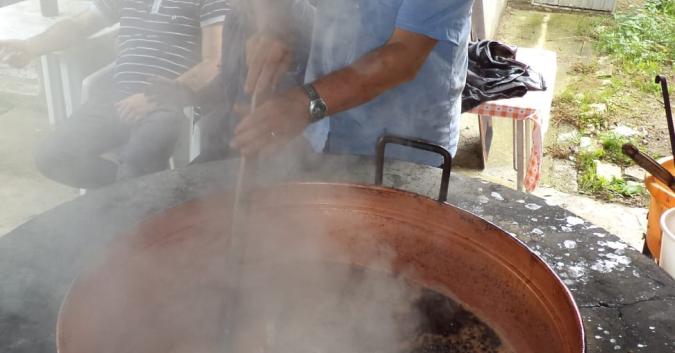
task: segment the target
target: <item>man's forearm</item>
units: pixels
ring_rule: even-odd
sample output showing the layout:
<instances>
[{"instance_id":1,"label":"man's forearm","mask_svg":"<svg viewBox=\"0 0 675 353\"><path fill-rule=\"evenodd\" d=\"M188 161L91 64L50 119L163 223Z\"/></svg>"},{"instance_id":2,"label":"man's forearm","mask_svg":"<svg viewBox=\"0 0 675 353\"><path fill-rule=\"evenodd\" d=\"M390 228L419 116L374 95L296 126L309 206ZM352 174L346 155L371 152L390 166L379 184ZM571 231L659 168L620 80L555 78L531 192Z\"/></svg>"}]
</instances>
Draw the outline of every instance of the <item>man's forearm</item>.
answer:
<instances>
[{"instance_id":1,"label":"man's forearm","mask_svg":"<svg viewBox=\"0 0 675 353\"><path fill-rule=\"evenodd\" d=\"M414 79L417 69L411 66L400 65L397 60L402 49L397 44L389 44L366 55L350 66L332 73L316 81L314 85L328 106L328 115L335 114L363 104L368 102L390 89Z\"/></svg>"},{"instance_id":2,"label":"man's forearm","mask_svg":"<svg viewBox=\"0 0 675 353\"><path fill-rule=\"evenodd\" d=\"M223 25L214 25L202 28L202 61L179 77L177 81L190 90L194 94L199 93L206 88L209 84L219 73L219 67L221 59L221 49Z\"/></svg>"},{"instance_id":3,"label":"man's forearm","mask_svg":"<svg viewBox=\"0 0 675 353\"><path fill-rule=\"evenodd\" d=\"M313 84L328 106L328 115L335 114L366 103L387 91L409 81L413 80L435 46L437 41L426 36L400 29L396 29L389 41L382 47L367 54L349 66L322 77Z\"/></svg>"},{"instance_id":4,"label":"man's forearm","mask_svg":"<svg viewBox=\"0 0 675 353\"><path fill-rule=\"evenodd\" d=\"M438 41L431 37L397 28L384 46L371 52L345 68L326 75L314 82L315 87L328 106L328 115L333 115L366 103L388 90L414 79L426 61ZM312 120L308 109L309 97L301 88L297 87L281 94L274 96L244 117L235 130L235 137L231 143L232 147L240 150L242 154L249 155L266 152L279 147L279 144L287 142L302 132Z\"/></svg>"},{"instance_id":5,"label":"man's forearm","mask_svg":"<svg viewBox=\"0 0 675 353\"><path fill-rule=\"evenodd\" d=\"M215 58L207 58L179 77L177 81L184 85L194 93L198 93L202 91L207 87L214 77L218 76L219 68L219 59Z\"/></svg>"},{"instance_id":6,"label":"man's forearm","mask_svg":"<svg viewBox=\"0 0 675 353\"><path fill-rule=\"evenodd\" d=\"M65 49L76 43L81 41L87 38L93 34L106 27L103 17L92 10L85 10L85 11L73 17L65 19L55 24L42 33L28 39L28 44L32 55L37 56L51 52Z\"/></svg>"}]
</instances>

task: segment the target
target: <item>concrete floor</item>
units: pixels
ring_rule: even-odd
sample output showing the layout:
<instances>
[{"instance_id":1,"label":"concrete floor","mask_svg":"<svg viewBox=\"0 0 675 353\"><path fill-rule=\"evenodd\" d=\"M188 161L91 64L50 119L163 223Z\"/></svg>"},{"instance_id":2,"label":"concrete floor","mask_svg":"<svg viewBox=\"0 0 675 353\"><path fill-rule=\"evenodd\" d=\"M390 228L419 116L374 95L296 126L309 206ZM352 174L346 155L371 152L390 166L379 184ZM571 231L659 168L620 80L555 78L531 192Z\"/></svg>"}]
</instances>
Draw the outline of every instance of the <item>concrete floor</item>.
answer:
<instances>
[{"instance_id":1,"label":"concrete floor","mask_svg":"<svg viewBox=\"0 0 675 353\"><path fill-rule=\"evenodd\" d=\"M0 119L3 127L0 131L0 198L4 201L0 206L0 236L36 215L78 195L78 190L61 186L42 177L35 169L32 158L32 148L50 127L40 98L35 73L30 71L21 73L0 66ZM584 54L588 49L564 38L570 37L570 26L564 24L574 20L570 17L526 10L508 9L496 38L509 43L529 47L542 47L557 51L559 56L558 90L566 83L565 74L569 65ZM542 186L534 194L546 198L549 203L562 205L572 211L619 236L637 249L642 249L642 235L646 227L646 210L618 205L608 205L580 196L560 192L550 186L556 187L552 175L556 175L550 160L546 160ZM467 115L462 118L462 135L457 160L457 172L515 188L515 172L512 167L512 122L507 119L495 119L494 126L495 134L490 158L486 170L480 170L479 153L478 126L476 116ZM13 26L12 30L15 34L18 28ZM19 96L7 92L25 94ZM556 130L548 133L555 136Z\"/></svg>"},{"instance_id":2,"label":"concrete floor","mask_svg":"<svg viewBox=\"0 0 675 353\"><path fill-rule=\"evenodd\" d=\"M4 201L0 203L0 235L6 234L17 226L29 220L34 216L41 213L75 197L79 194L78 190L61 186L41 176L35 168L33 160L33 149L41 137L50 129L46 114L42 108L37 97L31 98L19 98L6 95L0 95L0 111L7 110L0 117L0 122L3 127L0 131L0 200Z\"/></svg>"},{"instance_id":3,"label":"concrete floor","mask_svg":"<svg viewBox=\"0 0 675 353\"><path fill-rule=\"evenodd\" d=\"M51 129L41 91L37 64L33 64L25 69L17 70L0 63L0 122L3 127L0 131L0 201L0 237L34 216L80 195L78 190L62 186L45 178L36 170L33 160L33 150L41 137ZM0 39L23 39L39 33L45 28L60 18L42 18L39 8L39 0L25 0L9 6L0 8ZM85 0L60 0L59 5L61 12L61 18L79 11L90 4Z\"/></svg>"}]
</instances>

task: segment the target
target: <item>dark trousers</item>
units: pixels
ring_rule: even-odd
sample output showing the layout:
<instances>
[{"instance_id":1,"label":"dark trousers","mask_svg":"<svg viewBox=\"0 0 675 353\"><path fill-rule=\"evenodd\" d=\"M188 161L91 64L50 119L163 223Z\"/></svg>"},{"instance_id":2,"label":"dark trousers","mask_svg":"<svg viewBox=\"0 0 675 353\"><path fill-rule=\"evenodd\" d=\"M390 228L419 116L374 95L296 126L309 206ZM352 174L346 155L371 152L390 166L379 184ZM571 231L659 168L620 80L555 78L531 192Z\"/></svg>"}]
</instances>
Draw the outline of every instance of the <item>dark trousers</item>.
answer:
<instances>
[{"instance_id":1,"label":"dark trousers","mask_svg":"<svg viewBox=\"0 0 675 353\"><path fill-rule=\"evenodd\" d=\"M47 177L58 182L78 188L96 188L108 185L120 180L137 177L166 169L178 138L181 121L184 117L183 112L169 109L158 109L148 114L141 120L133 125L123 123L119 118L113 102L95 99L84 104L66 121L62 123L38 146L35 158L38 169ZM101 157L101 155L119 148L119 164Z\"/></svg>"}]
</instances>

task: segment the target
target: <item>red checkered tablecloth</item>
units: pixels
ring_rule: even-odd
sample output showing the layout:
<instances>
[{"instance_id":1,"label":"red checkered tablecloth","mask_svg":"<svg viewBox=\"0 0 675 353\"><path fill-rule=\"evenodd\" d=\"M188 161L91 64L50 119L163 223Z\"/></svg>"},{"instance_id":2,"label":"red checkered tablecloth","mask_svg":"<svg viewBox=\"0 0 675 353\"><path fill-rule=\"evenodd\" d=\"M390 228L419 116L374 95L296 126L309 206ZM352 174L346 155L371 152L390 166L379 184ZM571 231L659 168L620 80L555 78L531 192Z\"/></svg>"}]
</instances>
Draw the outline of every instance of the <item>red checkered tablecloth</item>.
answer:
<instances>
[{"instance_id":1,"label":"red checkered tablecloth","mask_svg":"<svg viewBox=\"0 0 675 353\"><path fill-rule=\"evenodd\" d=\"M543 156L543 132L539 115L538 110L534 108L520 107L504 104L510 100L502 100L500 101L484 103L468 112L479 115L497 117L503 117L518 120L529 120L533 122L532 137L532 148L526 171L524 182L525 189L529 192L534 191L538 185L541 178L541 167Z\"/></svg>"}]
</instances>

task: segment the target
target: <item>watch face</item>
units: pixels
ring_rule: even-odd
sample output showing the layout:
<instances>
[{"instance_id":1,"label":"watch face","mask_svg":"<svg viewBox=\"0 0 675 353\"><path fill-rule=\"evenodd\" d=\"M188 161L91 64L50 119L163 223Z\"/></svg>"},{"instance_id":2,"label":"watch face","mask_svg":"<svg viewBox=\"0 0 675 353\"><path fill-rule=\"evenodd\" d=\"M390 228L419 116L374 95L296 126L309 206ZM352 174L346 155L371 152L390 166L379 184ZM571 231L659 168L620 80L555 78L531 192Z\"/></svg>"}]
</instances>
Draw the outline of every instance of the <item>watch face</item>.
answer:
<instances>
[{"instance_id":1,"label":"watch face","mask_svg":"<svg viewBox=\"0 0 675 353\"><path fill-rule=\"evenodd\" d=\"M326 110L326 106L324 102L320 100L315 100L311 102L310 109L312 117L316 119L318 118L322 118L325 116Z\"/></svg>"}]
</instances>

